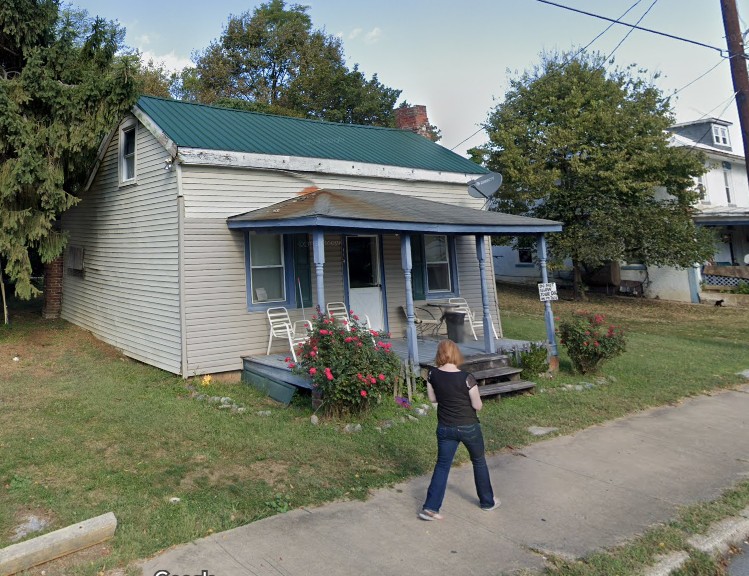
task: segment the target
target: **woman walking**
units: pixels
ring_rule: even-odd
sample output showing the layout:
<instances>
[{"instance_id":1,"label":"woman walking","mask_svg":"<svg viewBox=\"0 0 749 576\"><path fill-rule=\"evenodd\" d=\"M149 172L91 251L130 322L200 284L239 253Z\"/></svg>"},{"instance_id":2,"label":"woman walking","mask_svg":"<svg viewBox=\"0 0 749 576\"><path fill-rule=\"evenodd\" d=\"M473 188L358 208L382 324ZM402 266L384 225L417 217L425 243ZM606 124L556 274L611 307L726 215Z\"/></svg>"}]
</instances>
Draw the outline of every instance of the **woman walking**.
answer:
<instances>
[{"instance_id":1,"label":"woman walking","mask_svg":"<svg viewBox=\"0 0 749 576\"><path fill-rule=\"evenodd\" d=\"M427 379L427 390L430 401L437 404L438 427L436 432L438 451L436 462L424 505L418 517L424 520L439 520L443 518L439 513L445 494L448 477L454 456L459 444L463 443L467 449L472 462L475 485L481 509L487 511L494 510L500 506L500 500L494 496L485 456L483 437L477 413L483 407L476 380L471 374L460 370L458 366L463 363L463 357L457 345L447 338L439 343L435 360L436 368L430 370Z\"/></svg>"}]
</instances>

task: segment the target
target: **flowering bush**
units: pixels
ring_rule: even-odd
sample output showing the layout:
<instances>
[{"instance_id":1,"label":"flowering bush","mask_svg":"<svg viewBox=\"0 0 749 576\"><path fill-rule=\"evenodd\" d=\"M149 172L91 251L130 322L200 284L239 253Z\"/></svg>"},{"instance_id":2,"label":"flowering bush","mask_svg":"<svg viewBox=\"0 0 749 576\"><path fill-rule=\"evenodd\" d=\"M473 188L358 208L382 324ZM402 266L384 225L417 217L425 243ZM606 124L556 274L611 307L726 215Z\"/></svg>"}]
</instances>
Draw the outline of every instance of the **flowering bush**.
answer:
<instances>
[{"instance_id":1,"label":"flowering bush","mask_svg":"<svg viewBox=\"0 0 749 576\"><path fill-rule=\"evenodd\" d=\"M579 311L574 313L572 318L561 322L557 331L560 337L560 344L564 345L571 360L575 370L581 373L595 372L603 361L617 356L625 351L625 336L622 327L606 324L604 314L592 314L585 311Z\"/></svg>"},{"instance_id":2,"label":"flowering bush","mask_svg":"<svg viewBox=\"0 0 749 576\"><path fill-rule=\"evenodd\" d=\"M322 394L324 404L329 412L340 414L364 411L374 402L378 402L386 391L392 391L400 373L401 361L391 349L391 344L382 340L386 335L366 328L351 310L349 326L342 322L318 311L317 315L312 321L311 337L300 346L297 354L298 364L288 364L296 373L308 375L315 390Z\"/></svg>"}]
</instances>

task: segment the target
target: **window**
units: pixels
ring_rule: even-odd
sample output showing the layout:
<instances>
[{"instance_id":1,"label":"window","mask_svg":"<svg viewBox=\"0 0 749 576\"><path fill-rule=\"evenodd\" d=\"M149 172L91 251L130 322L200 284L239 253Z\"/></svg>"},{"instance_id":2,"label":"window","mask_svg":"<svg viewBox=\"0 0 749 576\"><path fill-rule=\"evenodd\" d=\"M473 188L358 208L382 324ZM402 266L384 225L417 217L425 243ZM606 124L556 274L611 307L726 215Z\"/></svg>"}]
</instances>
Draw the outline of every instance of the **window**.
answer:
<instances>
[{"instance_id":1,"label":"window","mask_svg":"<svg viewBox=\"0 0 749 576\"><path fill-rule=\"evenodd\" d=\"M251 300L252 304L271 302L286 302L284 253L283 248L283 235L260 234L252 237L250 243L250 264Z\"/></svg>"},{"instance_id":2,"label":"window","mask_svg":"<svg viewBox=\"0 0 749 576\"><path fill-rule=\"evenodd\" d=\"M706 183L703 175L699 175L696 180L696 190L699 196L698 197L699 201L705 203L709 203L707 193Z\"/></svg>"},{"instance_id":3,"label":"window","mask_svg":"<svg viewBox=\"0 0 749 576\"><path fill-rule=\"evenodd\" d=\"M120 156L119 160L120 164L120 183L129 183L134 182L136 175L136 125L133 123L123 126L120 133Z\"/></svg>"},{"instance_id":4,"label":"window","mask_svg":"<svg viewBox=\"0 0 749 576\"><path fill-rule=\"evenodd\" d=\"M517 252L518 254L518 262L521 264L533 264L533 250L530 248L518 248Z\"/></svg>"},{"instance_id":5,"label":"window","mask_svg":"<svg viewBox=\"0 0 749 576\"><path fill-rule=\"evenodd\" d=\"M248 308L258 310L274 306L311 306L312 299L311 288L311 270L309 252L309 240L306 234L287 235L275 234L263 234L251 235L247 234L245 238L247 259Z\"/></svg>"},{"instance_id":6,"label":"window","mask_svg":"<svg viewBox=\"0 0 749 576\"><path fill-rule=\"evenodd\" d=\"M411 238L412 268L412 290L414 300L423 300L430 297L439 298L445 298L457 295L458 286L454 239L445 235L421 235L413 234Z\"/></svg>"},{"instance_id":7,"label":"window","mask_svg":"<svg viewBox=\"0 0 749 576\"><path fill-rule=\"evenodd\" d=\"M713 140L714 144L724 146L730 146L729 137L727 127L717 125L713 125L712 129L713 135Z\"/></svg>"},{"instance_id":8,"label":"window","mask_svg":"<svg viewBox=\"0 0 749 576\"><path fill-rule=\"evenodd\" d=\"M722 162L723 172L724 186L727 200L728 204L732 204L732 177L731 172L732 166L730 162Z\"/></svg>"}]
</instances>

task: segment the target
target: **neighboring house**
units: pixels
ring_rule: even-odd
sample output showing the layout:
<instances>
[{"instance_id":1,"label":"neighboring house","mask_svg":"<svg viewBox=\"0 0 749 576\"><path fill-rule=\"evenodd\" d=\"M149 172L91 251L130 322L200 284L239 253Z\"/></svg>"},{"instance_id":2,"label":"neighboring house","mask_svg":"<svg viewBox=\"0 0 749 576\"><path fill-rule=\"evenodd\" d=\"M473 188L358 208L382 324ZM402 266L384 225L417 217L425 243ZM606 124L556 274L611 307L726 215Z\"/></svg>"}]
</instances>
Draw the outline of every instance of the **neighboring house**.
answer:
<instances>
[{"instance_id":1,"label":"neighboring house","mask_svg":"<svg viewBox=\"0 0 749 576\"><path fill-rule=\"evenodd\" d=\"M647 267L637 262L622 262L612 266L608 276L613 290L616 283L620 291L644 290L645 296L677 301L700 302L700 287L704 284L730 287L742 280L749 280L749 215L749 187L744 156L733 152L729 130L730 122L714 118L706 118L702 120L677 124L671 127L670 145L685 146L703 151L707 157L708 172L696 179L695 185L702 195L696 206L698 212L695 218L696 224L715 228L719 234L713 266L702 267L701 262L686 270L667 267ZM532 250L514 250L510 247L494 246L493 254L496 279L510 282L535 283L541 280ZM568 271L562 270L552 274L558 280L569 280Z\"/></svg>"},{"instance_id":2,"label":"neighboring house","mask_svg":"<svg viewBox=\"0 0 749 576\"><path fill-rule=\"evenodd\" d=\"M269 332L266 309L284 305L294 321L333 301L343 301L359 315L367 314L373 327L408 339L410 353L418 359L413 303L463 296L484 320L486 351L494 351L489 322L498 325L499 313L488 241L490 235L542 234L561 230L560 223L482 211L482 202L468 196L466 183L487 173L485 169L410 131L331 123L253 113L143 96L102 145L99 161L79 204L64 214L63 229L70 235L64 263L62 317L86 329L133 358L183 376L240 370L243 356L266 354ZM276 338L273 350L284 352L284 342Z\"/></svg>"}]
</instances>

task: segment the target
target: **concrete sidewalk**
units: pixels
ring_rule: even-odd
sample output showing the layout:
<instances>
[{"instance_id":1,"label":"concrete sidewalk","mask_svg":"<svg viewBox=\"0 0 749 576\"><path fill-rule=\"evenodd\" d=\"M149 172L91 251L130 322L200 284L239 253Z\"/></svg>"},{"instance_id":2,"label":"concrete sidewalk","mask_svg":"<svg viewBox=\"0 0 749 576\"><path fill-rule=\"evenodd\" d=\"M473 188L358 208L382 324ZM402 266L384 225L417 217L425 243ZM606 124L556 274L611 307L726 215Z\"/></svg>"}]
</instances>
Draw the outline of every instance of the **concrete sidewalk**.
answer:
<instances>
[{"instance_id":1,"label":"concrete sidewalk","mask_svg":"<svg viewBox=\"0 0 749 576\"><path fill-rule=\"evenodd\" d=\"M673 519L679 506L715 499L740 480L749 478L749 385L738 390L688 399L679 405L650 410L576 433L539 442L516 452L488 458L496 495L502 499L502 508L489 514L478 509L470 464L452 470L443 509L444 521L423 522L417 518L430 477L420 477L374 493L366 502L339 502L312 509L299 509L176 547L145 562L142 575L284 576L419 575L451 574L496 576L525 568L533 571L543 569L545 552L573 558L623 543L653 525Z\"/></svg>"}]
</instances>

